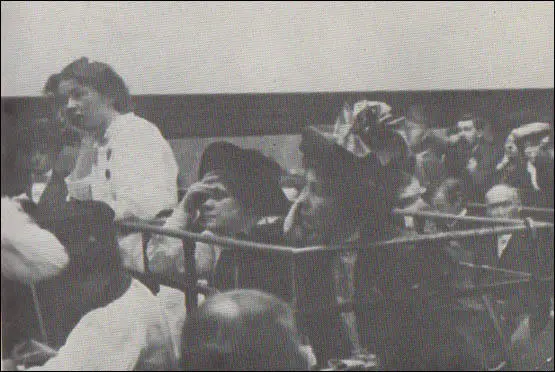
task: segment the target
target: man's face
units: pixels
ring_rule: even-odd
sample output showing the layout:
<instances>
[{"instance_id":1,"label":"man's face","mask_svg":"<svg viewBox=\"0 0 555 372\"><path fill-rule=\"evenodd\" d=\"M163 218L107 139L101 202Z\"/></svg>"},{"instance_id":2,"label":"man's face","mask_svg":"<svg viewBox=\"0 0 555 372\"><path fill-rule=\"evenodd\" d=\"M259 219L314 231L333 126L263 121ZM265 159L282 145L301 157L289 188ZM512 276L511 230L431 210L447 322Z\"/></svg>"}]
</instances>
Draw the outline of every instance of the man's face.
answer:
<instances>
[{"instance_id":1,"label":"man's face","mask_svg":"<svg viewBox=\"0 0 555 372\"><path fill-rule=\"evenodd\" d=\"M472 120L468 120L464 121L459 121L457 124L457 130L459 138L463 138L470 144L474 144L477 139L478 133L478 132Z\"/></svg>"},{"instance_id":2,"label":"man's face","mask_svg":"<svg viewBox=\"0 0 555 372\"><path fill-rule=\"evenodd\" d=\"M463 194L459 191L450 191L443 187L439 188L434 197L434 201L433 203L437 210L442 213L456 215L460 214L465 208ZM455 193L452 195L447 195L450 193Z\"/></svg>"},{"instance_id":3,"label":"man's face","mask_svg":"<svg viewBox=\"0 0 555 372\"><path fill-rule=\"evenodd\" d=\"M291 244L299 246L315 245L327 243L334 234L338 222L335 217L339 215L338 210L339 206L333 193L319 175L312 168L306 171L306 184L299 196L291 208L285 220L284 227L285 233L288 240Z\"/></svg>"},{"instance_id":4,"label":"man's face","mask_svg":"<svg viewBox=\"0 0 555 372\"><path fill-rule=\"evenodd\" d=\"M247 210L240 201L229 192L229 188L226 185L225 177L212 173L208 173L201 181L191 186L191 189L195 188L199 194L202 202L199 207L199 217L197 222L204 228L217 234L229 236L249 228L249 223L254 220L252 214L249 214Z\"/></svg>"},{"instance_id":5,"label":"man's face","mask_svg":"<svg viewBox=\"0 0 555 372\"><path fill-rule=\"evenodd\" d=\"M416 121L407 120L405 130L406 128L407 141L411 149L415 149L422 143L422 139L424 135L426 130L426 126Z\"/></svg>"},{"instance_id":6,"label":"man's face","mask_svg":"<svg viewBox=\"0 0 555 372\"><path fill-rule=\"evenodd\" d=\"M105 123L105 118L104 114L108 111L110 103L108 99L92 88L81 84L74 79L61 81L58 90L59 99L64 103L64 117L68 120L71 125L88 130L95 130L101 128Z\"/></svg>"},{"instance_id":7,"label":"man's face","mask_svg":"<svg viewBox=\"0 0 555 372\"><path fill-rule=\"evenodd\" d=\"M517 191L508 187L506 188L498 189L494 192L490 192L486 195L487 211L487 216L495 218L518 218L519 214L518 210L520 205L519 198Z\"/></svg>"}]
</instances>

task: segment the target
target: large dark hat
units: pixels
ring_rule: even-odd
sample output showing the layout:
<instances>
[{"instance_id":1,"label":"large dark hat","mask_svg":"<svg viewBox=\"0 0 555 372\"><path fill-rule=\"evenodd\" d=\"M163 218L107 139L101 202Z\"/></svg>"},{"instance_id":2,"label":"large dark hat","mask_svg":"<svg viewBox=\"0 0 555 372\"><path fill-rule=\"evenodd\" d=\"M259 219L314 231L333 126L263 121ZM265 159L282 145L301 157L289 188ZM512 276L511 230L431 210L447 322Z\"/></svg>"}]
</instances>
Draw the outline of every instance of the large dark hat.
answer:
<instances>
[{"instance_id":1,"label":"large dark hat","mask_svg":"<svg viewBox=\"0 0 555 372\"><path fill-rule=\"evenodd\" d=\"M80 265L116 265L119 260L117 249L116 228L114 221L115 213L106 203L98 201L85 201L71 200L53 208L37 208L31 213L37 223L43 228L53 233L65 247L71 260L80 262Z\"/></svg>"},{"instance_id":2,"label":"large dark hat","mask_svg":"<svg viewBox=\"0 0 555 372\"><path fill-rule=\"evenodd\" d=\"M204 150L199 166L199 179L203 179L204 175L212 171L220 171L224 173L233 194L247 206L252 207L256 213L266 216L273 215L281 215L286 213L291 205L280 186L280 179L283 171L277 162L253 149L244 149L228 142L216 142L211 144Z\"/></svg>"},{"instance_id":3,"label":"large dark hat","mask_svg":"<svg viewBox=\"0 0 555 372\"><path fill-rule=\"evenodd\" d=\"M339 144L336 136L330 133L315 127L307 127L302 129L302 139L299 148L304 156L305 163L321 170L328 176L346 182L366 182L376 175L378 166L375 158L370 153L364 154L358 154Z\"/></svg>"}]
</instances>

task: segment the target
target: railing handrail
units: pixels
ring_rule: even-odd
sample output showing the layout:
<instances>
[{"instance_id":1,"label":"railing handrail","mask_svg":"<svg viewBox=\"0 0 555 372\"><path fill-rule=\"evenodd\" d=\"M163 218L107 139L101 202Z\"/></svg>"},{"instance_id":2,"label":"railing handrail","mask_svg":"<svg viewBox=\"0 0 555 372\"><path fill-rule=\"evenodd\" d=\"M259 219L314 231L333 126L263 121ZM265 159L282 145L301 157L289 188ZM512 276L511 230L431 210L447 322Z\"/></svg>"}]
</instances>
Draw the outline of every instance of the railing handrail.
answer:
<instances>
[{"instance_id":1,"label":"railing handrail","mask_svg":"<svg viewBox=\"0 0 555 372\"><path fill-rule=\"evenodd\" d=\"M440 242L475 237L481 237L495 235L521 232L527 230L526 226L523 224L521 225L483 228L454 231L414 236L401 238L397 238L373 243L369 246L377 248L389 248L403 244L417 244L435 242ZM342 244L340 247L330 246L317 246L298 248L294 249L294 254L298 254L311 253L319 251L323 252L328 251L350 251L358 249L357 242ZM532 225L538 229L553 229L554 225L550 223L540 222L534 222Z\"/></svg>"},{"instance_id":2,"label":"railing handrail","mask_svg":"<svg viewBox=\"0 0 555 372\"><path fill-rule=\"evenodd\" d=\"M156 234L164 235L180 239L185 239L232 248L237 248L249 251L261 252L277 252L285 254L291 254L297 248L246 241L212 235L206 235L182 230L166 228L158 226L151 225L147 223L128 222L124 221L117 222L119 226L125 229L131 229L138 232L146 232Z\"/></svg>"},{"instance_id":3,"label":"railing handrail","mask_svg":"<svg viewBox=\"0 0 555 372\"><path fill-rule=\"evenodd\" d=\"M428 211L410 211L397 209L393 209L393 214L400 215L405 215L421 217L434 220L444 220L464 222L475 223L479 223L489 225L520 225L524 224L523 220L519 219L495 218L489 217L471 216L465 215L465 216Z\"/></svg>"},{"instance_id":4,"label":"railing handrail","mask_svg":"<svg viewBox=\"0 0 555 372\"><path fill-rule=\"evenodd\" d=\"M546 208L527 206L521 206L518 208L520 212L535 212L549 214L553 214L555 213L555 209L551 208ZM473 203L468 203L467 207L473 208L487 209L487 204L481 203L477 203L471 202Z\"/></svg>"},{"instance_id":5,"label":"railing handrail","mask_svg":"<svg viewBox=\"0 0 555 372\"><path fill-rule=\"evenodd\" d=\"M358 242L347 243L339 245L326 246L292 247L267 244L222 237L211 235L206 235L182 230L172 229L150 225L146 223L128 222L122 221L118 223L120 227L127 229L131 229L138 232L146 232L164 235L180 239L188 239L217 245L223 248L236 248L254 252L269 252L293 255L298 255L315 252L336 252L356 250L359 246ZM527 227L520 220L516 220L522 223L519 225L481 228L445 232L393 239L372 243L371 246L381 248L388 248L402 244L416 244L447 241L472 237L480 237L526 231ZM534 222L532 225L538 229L553 229L555 224L544 222Z\"/></svg>"},{"instance_id":6,"label":"railing handrail","mask_svg":"<svg viewBox=\"0 0 555 372\"><path fill-rule=\"evenodd\" d=\"M183 244L185 267L193 271L193 275L185 278L183 284L180 288L184 288L185 302L187 312L195 311L198 306L196 294L198 290L196 273L194 261L194 243L191 251L188 242L198 241L219 246L223 248L233 248L254 253L278 253L286 256L291 264L291 274L292 292L291 305L296 312L302 312L307 311L299 309L297 294L296 259L299 255L330 252L336 255L341 252L372 248L390 248L403 244L413 244L448 241L473 237L478 237L534 230L545 229L553 230L553 223L535 222L528 219L529 226L523 224L508 226L493 226L485 228L440 233L403 238L399 238L362 245L358 242L346 243L339 246L322 246L298 248L244 241L234 239L196 233L152 225L146 222L128 221L122 221L118 222L119 227L125 230L131 230L145 234L161 234L182 240ZM535 285L539 282L534 273L509 272L513 275L517 274L518 279L489 285L484 285L452 292L452 296L459 297L471 296L480 293L518 285ZM553 276L539 280L542 281L553 281ZM488 270L488 268L477 266L476 268L482 270ZM147 249L146 242L143 242L143 250ZM236 285L238 287L236 266ZM148 266L148 260L144 263Z\"/></svg>"}]
</instances>

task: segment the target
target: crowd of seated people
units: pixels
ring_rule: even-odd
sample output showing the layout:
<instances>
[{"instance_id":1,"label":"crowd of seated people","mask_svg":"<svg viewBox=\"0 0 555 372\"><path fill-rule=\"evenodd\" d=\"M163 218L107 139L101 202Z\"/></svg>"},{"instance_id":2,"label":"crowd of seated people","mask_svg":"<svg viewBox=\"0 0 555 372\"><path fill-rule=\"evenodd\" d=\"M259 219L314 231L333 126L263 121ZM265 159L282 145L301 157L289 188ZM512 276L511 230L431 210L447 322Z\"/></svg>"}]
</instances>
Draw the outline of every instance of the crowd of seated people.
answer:
<instances>
[{"instance_id":1,"label":"crowd of seated people","mask_svg":"<svg viewBox=\"0 0 555 372\"><path fill-rule=\"evenodd\" d=\"M469 215L469 202L485 203L487 217L518 220L521 205L553 208L553 125L527 121L502 136L493 124L473 114L464 114L453 127L454 134L433 127L422 106L410 106L404 121L394 120L392 108L387 103L365 100L344 106L332 131L311 127L303 128L299 150L302 154L303 181L291 184L299 189L285 193L281 181L284 171L276 161L258 151L242 148L221 140L205 147L198 169L198 178L177 201L177 163L170 147L156 126L134 114L126 85L110 66L81 58L48 79L43 93L53 99L52 119L58 126L41 126L37 143L49 143L48 148L21 147L2 133L2 307L3 369L110 369L121 370L146 369L293 369L326 368L329 361L366 353L377 354L381 369L492 369L507 363L503 337L491 315L500 305L511 333L533 305L516 300L530 293L507 293L500 297L458 298L448 296L449 289L465 289L477 283L471 267L486 264L516 271L530 271L529 260L521 260L527 245L513 233L480 240L398 245L381 249L374 242L469 228L457 219L426 219L419 211L458 217ZM162 228L297 248L316 246L355 247L355 251L315 251L299 255L293 266L284 255L239 250L213 244L196 242L194 268L185 266L182 240L162 234L124 234L116 224L130 218L148 221L165 211ZM151 273L182 283L189 271L194 270L200 279L220 293L200 297L200 308L188 315L182 288L152 285ZM22 357L21 350L32 348L31 338L49 347L40 358ZM32 189L32 172L49 178L44 190ZM352 304L351 312L343 315L341 305Z\"/></svg>"}]
</instances>

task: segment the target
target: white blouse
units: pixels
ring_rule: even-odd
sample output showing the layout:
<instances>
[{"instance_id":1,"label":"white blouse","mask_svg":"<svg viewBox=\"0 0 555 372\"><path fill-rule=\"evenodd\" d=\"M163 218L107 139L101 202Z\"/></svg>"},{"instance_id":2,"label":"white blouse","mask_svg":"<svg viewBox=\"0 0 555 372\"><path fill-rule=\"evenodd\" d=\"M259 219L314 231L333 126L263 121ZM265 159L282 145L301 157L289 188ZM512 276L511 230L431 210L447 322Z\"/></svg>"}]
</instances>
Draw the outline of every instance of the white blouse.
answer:
<instances>
[{"instance_id":1,"label":"white blouse","mask_svg":"<svg viewBox=\"0 0 555 372\"><path fill-rule=\"evenodd\" d=\"M104 201L114 209L117 219L133 216L145 219L153 218L162 210L173 207L177 200L177 183L178 167L172 149L155 125L131 113L118 116L110 125L106 131L104 143L100 144L95 143L95 160L92 165L92 169L87 177L78 179L70 175L67 180L70 197L78 199L88 199Z\"/></svg>"},{"instance_id":2,"label":"white blouse","mask_svg":"<svg viewBox=\"0 0 555 372\"><path fill-rule=\"evenodd\" d=\"M77 168L66 180L70 197L81 200L97 200L105 202L115 211L116 220L128 217L137 217L143 219L152 219L162 210L172 208L177 202L178 193L177 188L178 167L172 149L155 125L131 113L118 116L108 127L102 144L94 143L89 168L87 177L81 178L76 177ZM130 269L143 272L144 266L140 234L132 234L119 239L119 244L124 266ZM88 157L80 153L80 157Z\"/></svg>"},{"instance_id":3,"label":"white blouse","mask_svg":"<svg viewBox=\"0 0 555 372\"><path fill-rule=\"evenodd\" d=\"M52 370L111 370L115 371L134 370L166 370L176 368L178 351L171 337L170 326L163 304L143 285L133 278L130 288L121 297L104 307L96 309L85 315L71 332L64 346L59 349L58 354L41 367L35 367L28 369L33 371Z\"/></svg>"}]
</instances>

